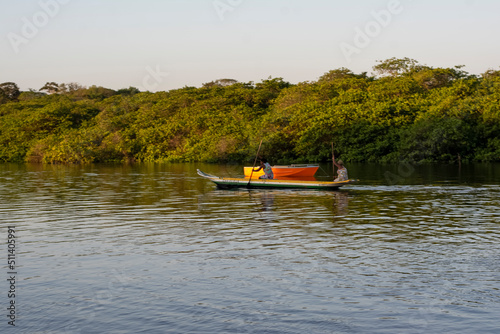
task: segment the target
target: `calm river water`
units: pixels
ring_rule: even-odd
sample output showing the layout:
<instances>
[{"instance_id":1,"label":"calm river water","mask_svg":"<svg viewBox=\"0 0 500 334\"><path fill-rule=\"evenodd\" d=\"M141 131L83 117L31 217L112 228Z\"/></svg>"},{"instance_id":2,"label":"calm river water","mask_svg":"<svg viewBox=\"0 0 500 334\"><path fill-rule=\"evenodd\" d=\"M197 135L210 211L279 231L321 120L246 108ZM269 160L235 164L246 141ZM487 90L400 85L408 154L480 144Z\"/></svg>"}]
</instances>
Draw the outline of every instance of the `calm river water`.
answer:
<instances>
[{"instance_id":1,"label":"calm river water","mask_svg":"<svg viewBox=\"0 0 500 334\"><path fill-rule=\"evenodd\" d=\"M196 174L196 168L221 176L242 175L242 165L177 164L65 166L0 164L0 212L3 272L0 287L1 333L40 333L500 333L500 165L483 164L458 166L366 165L348 165L350 176L362 180L338 191L270 190L217 190L214 185ZM15 237L15 266L8 269L8 226L12 227ZM15 305L15 330L8 322L12 301ZM324 165L318 175L327 177L332 165Z\"/></svg>"}]
</instances>

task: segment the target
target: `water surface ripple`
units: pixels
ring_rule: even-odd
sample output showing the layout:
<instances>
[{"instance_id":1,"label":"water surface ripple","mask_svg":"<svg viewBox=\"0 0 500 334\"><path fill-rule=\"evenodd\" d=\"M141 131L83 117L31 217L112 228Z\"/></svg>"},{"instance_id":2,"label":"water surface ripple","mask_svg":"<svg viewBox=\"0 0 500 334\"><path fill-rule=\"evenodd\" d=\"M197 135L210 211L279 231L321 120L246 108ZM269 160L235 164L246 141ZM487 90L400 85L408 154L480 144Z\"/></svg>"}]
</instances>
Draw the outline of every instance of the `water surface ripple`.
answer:
<instances>
[{"instance_id":1,"label":"water surface ripple","mask_svg":"<svg viewBox=\"0 0 500 334\"><path fill-rule=\"evenodd\" d=\"M430 166L395 184L362 168L354 169L361 183L335 191L259 190L218 190L212 184L196 175L196 167L221 175L234 173L240 166L194 165L133 165L51 166L3 164L0 168L0 219L5 236L7 226L15 226L18 234L18 316L16 330L21 333L383 333L498 333L500 308L500 181L494 177L483 178L478 182L463 181L447 167L433 166L441 179L426 181L422 175L428 175ZM4 281L1 300L5 311L7 286ZM5 316L0 331L9 330Z\"/></svg>"}]
</instances>

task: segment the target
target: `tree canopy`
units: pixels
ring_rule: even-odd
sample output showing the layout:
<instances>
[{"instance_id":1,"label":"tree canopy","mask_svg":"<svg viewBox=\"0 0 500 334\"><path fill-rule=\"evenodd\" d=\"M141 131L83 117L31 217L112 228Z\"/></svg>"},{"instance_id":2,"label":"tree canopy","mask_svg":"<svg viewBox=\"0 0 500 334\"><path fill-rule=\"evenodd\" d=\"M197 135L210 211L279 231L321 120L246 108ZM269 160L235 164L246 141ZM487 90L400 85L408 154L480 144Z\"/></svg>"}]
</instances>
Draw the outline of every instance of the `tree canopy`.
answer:
<instances>
[{"instance_id":1,"label":"tree canopy","mask_svg":"<svg viewBox=\"0 0 500 334\"><path fill-rule=\"evenodd\" d=\"M0 104L13 101L17 101L18 98L21 92L20 92L19 88L16 83L10 82L6 82L1 84L0 85Z\"/></svg>"},{"instance_id":2,"label":"tree canopy","mask_svg":"<svg viewBox=\"0 0 500 334\"><path fill-rule=\"evenodd\" d=\"M186 87L165 92L142 92L133 87L117 90L96 86L87 88L75 83L61 84L50 82L40 89L47 93L33 91L21 92L15 83L9 82L0 85L0 161L22 161L52 163L78 163L124 161L245 162L253 157L260 140L264 140L262 153L273 163L318 162L330 159L332 141L336 152L344 161L387 162L429 162L500 161L500 71L491 69L479 76L467 74L460 65L450 68L433 68L408 58L392 58L374 65L373 71L379 76L370 76L366 73L356 74L345 67L328 71L316 81L292 84L280 78L269 78L257 83L245 83L230 79L218 79L198 87Z\"/></svg>"}]
</instances>

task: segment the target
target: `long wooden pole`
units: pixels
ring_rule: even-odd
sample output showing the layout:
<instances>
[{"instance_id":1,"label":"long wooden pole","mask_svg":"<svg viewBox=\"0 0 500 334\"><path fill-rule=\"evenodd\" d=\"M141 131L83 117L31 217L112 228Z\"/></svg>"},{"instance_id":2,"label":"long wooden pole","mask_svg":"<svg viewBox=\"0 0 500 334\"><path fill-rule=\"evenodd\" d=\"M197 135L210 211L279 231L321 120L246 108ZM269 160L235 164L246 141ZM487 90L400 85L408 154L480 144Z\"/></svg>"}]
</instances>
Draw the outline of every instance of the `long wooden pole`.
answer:
<instances>
[{"instance_id":1,"label":"long wooden pole","mask_svg":"<svg viewBox=\"0 0 500 334\"><path fill-rule=\"evenodd\" d=\"M262 141L261 139L259 146L254 162L250 176L250 178L248 182L247 187L248 188L250 187L250 183L252 178L255 166L257 160L259 155L263 139Z\"/></svg>"},{"instance_id":2,"label":"long wooden pole","mask_svg":"<svg viewBox=\"0 0 500 334\"><path fill-rule=\"evenodd\" d=\"M332 163L333 167L332 165L333 171L333 177L335 180L335 168L334 157L335 159L334 155L334 151L333 142L331 143L332 149Z\"/></svg>"}]
</instances>

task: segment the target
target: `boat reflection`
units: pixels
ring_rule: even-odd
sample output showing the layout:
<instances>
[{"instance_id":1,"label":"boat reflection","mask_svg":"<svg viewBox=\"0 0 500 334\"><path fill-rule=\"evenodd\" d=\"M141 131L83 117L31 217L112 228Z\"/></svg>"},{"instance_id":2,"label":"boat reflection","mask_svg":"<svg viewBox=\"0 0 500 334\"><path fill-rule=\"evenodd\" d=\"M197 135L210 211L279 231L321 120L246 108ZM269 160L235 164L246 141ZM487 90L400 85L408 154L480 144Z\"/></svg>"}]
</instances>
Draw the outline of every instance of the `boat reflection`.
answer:
<instances>
[{"instance_id":1,"label":"boat reflection","mask_svg":"<svg viewBox=\"0 0 500 334\"><path fill-rule=\"evenodd\" d=\"M342 191L332 192L333 196L333 204L332 209L336 216L347 216L349 212L349 197L347 192Z\"/></svg>"},{"instance_id":2,"label":"boat reflection","mask_svg":"<svg viewBox=\"0 0 500 334\"><path fill-rule=\"evenodd\" d=\"M275 194L271 191L263 191L258 193L259 209L259 215L262 221L269 223L273 223L277 218L275 210L274 212ZM252 191L249 191L250 196L252 197Z\"/></svg>"},{"instance_id":3,"label":"boat reflection","mask_svg":"<svg viewBox=\"0 0 500 334\"><path fill-rule=\"evenodd\" d=\"M238 210L234 203L240 203L241 208L246 208L246 215L256 215L254 217L262 221L271 222L279 221L285 217L290 217L290 221L299 221L303 218L325 220L330 221L349 215L349 208L350 192L346 190L329 191L315 190L271 189L249 189L239 188L231 191L216 189L201 195L199 201L199 210L204 213L208 213L213 209L219 206L224 207L234 207L235 209L231 211L231 215L243 214L243 210Z\"/></svg>"},{"instance_id":4,"label":"boat reflection","mask_svg":"<svg viewBox=\"0 0 500 334\"><path fill-rule=\"evenodd\" d=\"M265 191L260 194L260 201L262 205L262 211L271 211L273 208L275 197L274 193L267 191Z\"/></svg>"},{"instance_id":5,"label":"boat reflection","mask_svg":"<svg viewBox=\"0 0 500 334\"><path fill-rule=\"evenodd\" d=\"M343 218L349 215L349 193L345 191L326 192L322 191L287 191L266 190L262 191L248 191L256 204L258 200L260 208L259 213L261 219L267 222L271 222L279 220L285 216L294 215L293 220L303 218L312 219L310 218L324 219L330 217L325 220L332 221ZM301 215L297 216L292 212L296 212L298 207L305 207L309 208ZM325 210L330 214L325 215Z\"/></svg>"},{"instance_id":6,"label":"boat reflection","mask_svg":"<svg viewBox=\"0 0 500 334\"><path fill-rule=\"evenodd\" d=\"M318 207L326 208L335 217L343 217L349 215L349 195L348 191L318 191L314 190L310 191L284 190L249 190L248 192L251 200L255 203L259 202L260 212L270 212L276 210L283 212L294 209L298 206L306 206L310 208L309 213L305 214L308 216L314 216L318 210L313 209Z\"/></svg>"}]
</instances>

